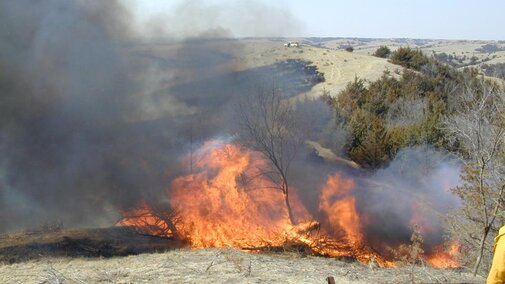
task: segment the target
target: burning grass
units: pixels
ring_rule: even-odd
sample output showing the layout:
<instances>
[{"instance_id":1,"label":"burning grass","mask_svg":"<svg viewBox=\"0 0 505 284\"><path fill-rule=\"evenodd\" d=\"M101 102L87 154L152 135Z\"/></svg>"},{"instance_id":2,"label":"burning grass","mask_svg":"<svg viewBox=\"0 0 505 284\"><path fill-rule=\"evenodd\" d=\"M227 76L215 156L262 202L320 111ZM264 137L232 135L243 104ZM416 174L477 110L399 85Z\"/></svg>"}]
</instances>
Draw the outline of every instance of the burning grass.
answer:
<instances>
[{"instance_id":1,"label":"burning grass","mask_svg":"<svg viewBox=\"0 0 505 284\"><path fill-rule=\"evenodd\" d=\"M408 244L409 239L392 247L387 245L388 250L378 251L373 245L368 243L365 233L366 217L357 208L355 195L356 185L354 181L338 173L328 176L327 181L320 190L319 207L317 218L306 209L298 196L292 191L290 202L297 220L296 225L290 222L282 193L263 172L267 167L266 162L259 154L230 143L214 140L206 143L196 152L193 158L197 162L192 166L194 172L176 178L167 190L168 200L173 211L172 218L160 218L158 213L142 201L136 209L125 213L124 218L117 224L137 227L150 234L161 236L173 236L174 232L193 248L223 248L230 247L252 251L297 250L313 255L356 259L363 263L375 263L383 267L395 266L395 257L388 251L395 251ZM451 250L445 250L442 242L435 247L427 248L420 259L435 267L457 267L458 263L455 259L458 247L457 243L451 243ZM414 210L412 220L423 220L423 216Z\"/></svg>"}]
</instances>

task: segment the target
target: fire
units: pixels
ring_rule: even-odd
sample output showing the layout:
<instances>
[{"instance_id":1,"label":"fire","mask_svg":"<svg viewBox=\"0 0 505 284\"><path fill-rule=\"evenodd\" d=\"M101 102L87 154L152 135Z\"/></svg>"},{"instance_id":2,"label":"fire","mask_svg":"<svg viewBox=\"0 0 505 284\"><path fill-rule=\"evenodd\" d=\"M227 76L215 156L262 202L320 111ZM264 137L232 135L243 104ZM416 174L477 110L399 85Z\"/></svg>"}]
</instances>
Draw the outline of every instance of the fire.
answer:
<instances>
[{"instance_id":1,"label":"fire","mask_svg":"<svg viewBox=\"0 0 505 284\"><path fill-rule=\"evenodd\" d=\"M205 144L197 154L198 161L194 166L196 173L177 178L173 181L170 196L171 205L182 218L178 229L183 235L187 236L191 245L196 248L209 247L246 247L253 246L274 238L290 225L282 193L268 180L260 173L260 169L265 168L265 161L257 157L257 153L250 152L231 144L223 144L218 141L212 141Z\"/></svg>"},{"instance_id":2,"label":"fire","mask_svg":"<svg viewBox=\"0 0 505 284\"><path fill-rule=\"evenodd\" d=\"M283 247L287 244L301 245L316 255L352 257L362 262L374 261L381 266L395 266L394 260L385 258L366 243L364 226L366 217L360 215L355 194L356 186L355 181L338 174L330 175L320 190L318 212L321 220L315 220L301 202L294 187L290 189L290 202L297 224L290 223L283 192L262 172L268 169L268 163L259 153L242 148L238 145L217 140L205 142L200 149L184 162L191 162L191 173L174 179L166 190L170 213L158 212L142 201L136 209L124 213L124 218L118 225L142 227L150 234L168 237L178 236L195 248L220 247L232 247L254 251L266 247ZM434 248L426 257L426 261L435 267L458 267L456 260L457 245L452 245L448 252L441 247ZM412 221L422 220L422 211L414 203ZM428 222L424 227L428 230Z\"/></svg>"},{"instance_id":3,"label":"fire","mask_svg":"<svg viewBox=\"0 0 505 284\"><path fill-rule=\"evenodd\" d=\"M459 243L455 241L449 241L448 246L445 244L441 244L437 245L428 251L425 258L428 263L432 266L436 268L456 268L460 266L456 258L459 251ZM417 225L422 236L425 237L430 234L433 234L437 229L433 223L428 220L427 216L430 216L429 212L425 212L427 209L422 206L417 202L412 203L412 214L410 223L414 226Z\"/></svg>"},{"instance_id":4,"label":"fire","mask_svg":"<svg viewBox=\"0 0 505 284\"><path fill-rule=\"evenodd\" d=\"M323 222L323 229L327 230L329 235L332 239L322 253L329 256L347 256L354 257L362 262L367 263L372 260L376 261L380 266L394 266L394 262L386 260L364 244L364 237L360 227L361 221L356 205L356 199L352 194L355 187L355 182L350 179L344 179L339 173L330 176L321 191L319 209L325 216L327 222Z\"/></svg>"},{"instance_id":5,"label":"fire","mask_svg":"<svg viewBox=\"0 0 505 284\"><path fill-rule=\"evenodd\" d=\"M431 254L426 257L427 262L432 266L436 268L456 268L460 266L458 261L456 260L456 256L459 251L460 246L458 242L454 241L449 243L448 249L441 245L435 247Z\"/></svg>"},{"instance_id":6,"label":"fire","mask_svg":"<svg viewBox=\"0 0 505 284\"><path fill-rule=\"evenodd\" d=\"M127 212L123 214L123 219L118 222L118 225L123 226L129 226L142 228L148 233L152 235L163 237L173 237L173 233L166 221L162 219L159 215L150 208L145 201L141 201L137 208Z\"/></svg>"},{"instance_id":7,"label":"fire","mask_svg":"<svg viewBox=\"0 0 505 284\"><path fill-rule=\"evenodd\" d=\"M350 194L354 187L354 181L349 179L342 179L338 173L333 176L330 176L322 191L320 198L320 210L324 213L333 232L344 232L344 238L354 246L360 244L362 240L362 235L360 231L360 219L355 204L355 198Z\"/></svg>"}]
</instances>

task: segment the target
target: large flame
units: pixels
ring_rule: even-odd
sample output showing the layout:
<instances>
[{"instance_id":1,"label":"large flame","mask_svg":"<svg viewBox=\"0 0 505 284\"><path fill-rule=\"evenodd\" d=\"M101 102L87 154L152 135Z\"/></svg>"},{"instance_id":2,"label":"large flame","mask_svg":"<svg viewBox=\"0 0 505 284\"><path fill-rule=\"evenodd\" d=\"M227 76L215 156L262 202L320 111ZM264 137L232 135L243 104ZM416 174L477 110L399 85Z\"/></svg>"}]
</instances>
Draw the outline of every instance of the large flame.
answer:
<instances>
[{"instance_id":1,"label":"large flame","mask_svg":"<svg viewBox=\"0 0 505 284\"><path fill-rule=\"evenodd\" d=\"M175 178L167 190L171 213L162 216L142 201L136 209L126 212L120 225L142 227L152 234L163 236L173 236L172 228L194 248L215 247L233 247L251 250L267 247L282 246L288 243L301 244L315 254L330 256L341 256L352 257L364 262L375 261L382 266L391 266L395 265L392 259L386 259L366 244L361 217L356 204L354 181L337 173L328 177L326 182L320 190L318 215L322 218L318 222L309 214L296 195L296 189L291 186L290 201L297 223L293 225L289 220L284 195L277 185L267 178L264 172L269 169L267 161L258 153L219 140L205 142L186 162L191 162L191 173ZM457 267L458 263L454 259L456 245L447 251L441 246L432 250L425 260L435 267ZM430 230L428 224L423 223L418 210L413 210L413 221L420 222L426 230Z\"/></svg>"},{"instance_id":2,"label":"large flame","mask_svg":"<svg viewBox=\"0 0 505 284\"><path fill-rule=\"evenodd\" d=\"M262 175L260 170L265 168L265 162L257 157L255 153L241 149L233 144L223 144L218 141L213 141L205 144L197 155L198 162L193 166L196 173L177 178L173 181L170 193L170 200L173 208L182 216L181 223L178 228L183 235L187 236L193 247L221 247L225 246L248 247L274 238L290 225L282 193L279 189Z\"/></svg>"}]
</instances>

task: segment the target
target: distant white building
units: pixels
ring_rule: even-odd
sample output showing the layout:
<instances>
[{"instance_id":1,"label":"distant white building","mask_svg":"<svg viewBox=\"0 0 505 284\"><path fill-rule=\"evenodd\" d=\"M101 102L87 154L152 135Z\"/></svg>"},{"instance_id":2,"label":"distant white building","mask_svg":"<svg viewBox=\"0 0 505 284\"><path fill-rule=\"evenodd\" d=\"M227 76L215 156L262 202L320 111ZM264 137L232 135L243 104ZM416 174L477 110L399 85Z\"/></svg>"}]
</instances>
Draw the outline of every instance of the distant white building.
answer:
<instances>
[{"instance_id":1,"label":"distant white building","mask_svg":"<svg viewBox=\"0 0 505 284\"><path fill-rule=\"evenodd\" d=\"M292 42L288 42L283 45L286 47L299 47L299 42L295 41L290 41Z\"/></svg>"}]
</instances>

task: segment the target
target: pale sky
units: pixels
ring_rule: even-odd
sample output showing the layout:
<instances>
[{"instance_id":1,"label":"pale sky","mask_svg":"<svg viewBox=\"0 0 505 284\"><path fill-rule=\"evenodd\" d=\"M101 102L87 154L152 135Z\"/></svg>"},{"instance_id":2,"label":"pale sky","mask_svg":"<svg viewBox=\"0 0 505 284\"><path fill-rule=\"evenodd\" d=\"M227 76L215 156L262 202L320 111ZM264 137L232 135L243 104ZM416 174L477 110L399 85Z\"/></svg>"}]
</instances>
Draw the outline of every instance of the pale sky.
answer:
<instances>
[{"instance_id":1,"label":"pale sky","mask_svg":"<svg viewBox=\"0 0 505 284\"><path fill-rule=\"evenodd\" d=\"M274 20L272 27L273 34L266 35L290 36L359 37L384 38L398 38L402 37L413 38L448 39L482 39L505 40L505 0L425 0L421 1L407 0L337 0L333 1L327 0L214 0L130 0L130 6L140 18L145 19L158 15L174 13L175 7L191 3L204 7L213 7L219 10L234 9L234 15L238 15L239 20L229 22L222 14L223 28L233 30L235 26L240 25L240 15L246 16L249 12L247 8L239 8L245 3L256 3L266 12L274 10L289 14L297 21L296 29L278 31L276 35L275 28L280 24ZM240 36L261 36L261 34L252 34L251 29L236 33ZM196 14L192 22L196 25L201 17ZM261 19L261 24L268 25L268 20ZM249 21L246 25L255 25Z\"/></svg>"}]
</instances>

